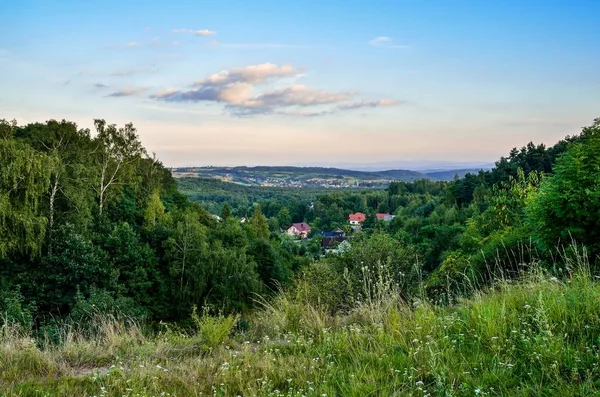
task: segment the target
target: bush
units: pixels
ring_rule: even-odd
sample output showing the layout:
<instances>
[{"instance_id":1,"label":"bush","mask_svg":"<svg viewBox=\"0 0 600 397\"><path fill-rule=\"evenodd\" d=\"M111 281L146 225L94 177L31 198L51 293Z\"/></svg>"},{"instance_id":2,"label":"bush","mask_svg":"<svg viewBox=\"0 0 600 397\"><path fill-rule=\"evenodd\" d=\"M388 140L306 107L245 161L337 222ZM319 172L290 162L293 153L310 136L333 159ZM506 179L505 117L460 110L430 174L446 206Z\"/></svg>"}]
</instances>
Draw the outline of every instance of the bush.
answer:
<instances>
[{"instance_id":1,"label":"bush","mask_svg":"<svg viewBox=\"0 0 600 397\"><path fill-rule=\"evenodd\" d=\"M109 316L116 319L132 322L139 322L145 320L148 316L148 311L144 308L136 304L131 298L123 297L114 298L112 294L105 290L92 287L87 298L80 293L77 294L75 305L69 315L70 322L85 327L97 319Z\"/></svg>"},{"instance_id":2,"label":"bush","mask_svg":"<svg viewBox=\"0 0 600 397\"><path fill-rule=\"evenodd\" d=\"M202 344L202 349L209 351L222 344L227 341L235 326L238 319L238 315L231 315L225 316L220 313L216 315L210 315L210 309L205 305L202 310L202 315L198 315L196 306L194 305L191 317L197 328L199 338Z\"/></svg>"},{"instance_id":3,"label":"bush","mask_svg":"<svg viewBox=\"0 0 600 397\"><path fill-rule=\"evenodd\" d=\"M24 302L24 298L18 289L14 290L0 291L0 328L9 327L17 327L22 332L29 333L34 323L33 320L33 313L35 310L34 304L27 304Z\"/></svg>"}]
</instances>

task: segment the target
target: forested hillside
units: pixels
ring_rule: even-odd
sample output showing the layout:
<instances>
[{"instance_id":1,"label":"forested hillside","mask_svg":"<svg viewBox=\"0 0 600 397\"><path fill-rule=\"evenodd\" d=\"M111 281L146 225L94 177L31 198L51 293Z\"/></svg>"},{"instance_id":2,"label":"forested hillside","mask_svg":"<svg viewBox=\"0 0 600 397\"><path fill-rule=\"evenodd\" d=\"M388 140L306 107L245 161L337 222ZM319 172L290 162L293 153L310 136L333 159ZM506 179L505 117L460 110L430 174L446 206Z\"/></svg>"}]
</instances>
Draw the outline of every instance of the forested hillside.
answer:
<instances>
[{"instance_id":1,"label":"forested hillside","mask_svg":"<svg viewBox=\"0 0 600 397\"><path fill-rule=\"evenodd\" d=\"M528 144L496 162L495 168L452 181L391 182L386 189L338 190L246 187L205 179L181 179L178 183L156 157L148 155L131 123L121 127L94 119L94 132L64 120L22 125L4 120L0 123L0 330L0 385L17 392L17 383L28 381L26 362L38 377L66 376L87 366L109 373L106 364L131 359L115 376L125 376L130 364L142 368L199 357L210 383L200 384L182 367L165 384L194 393L213 387L222 395L252 390L251 395L275 395L283 389L300 395L309 388L333 395L356 395L375 391L361 386L373 382L384 386L390 370L395 392L463 390L469 396L484 383L492 395L493 379L501 379L504 392L547 382L560 391L591 390L600 378L591 361L600 348L596 336L568 326L560 319L598 331L596 276L600 259L600 120L553 146ZM73 383L31 384L25 391L48 387L59 393L97 393L102 377ZM421 362L417 355L431 341L448 362L460 360L465 369L456 385L456 368L437 361L435 354ZM320 232L343 231L347 242L343 250L325 250ZM499 364L486 338L499 338L514 347ZM252 369L252 378L229 378L224 372L230 361ZM305 222L312 227L306 239L293 238L284 231L293 223ZM140 371L138 392L161 392L148 378L157 374ZM570 360L574 354L586 363L576 369L574 364L550 374L554 360ZM361 229L349 224L349 214L365 213ZM37 345L25 359L15 347L20 343ZM537 353L544 371L528 370L536 363L524 363ZM522 373L499 374L509 364L518 366ZM555 355L547 357L535 348L534 339ZM116 381L110 385L120 394L127 386ZM252 350L261 353L259 361L249 365ZM277 359L296 371L271 366ZM455 301L470 297L474 299L454 309ZM350 372L362 379L360 384L350 382ZM521 288L510 283L528 278ZM480 291L495 287L484 299ZM556 334L573 334L560 342ZM512 317L500 313L502 304ZM572 309L584 317L568 316ZM532 301L527 290L539 295ZM220 369L210 367L213 358Z\"/></svg>"},{"instance_id":2,"label":"forested hillside","mask_svg":"<svg viewBox=\"0 0 600 397\"><path fill-rule=\"evenodd\" d=\"M288 247L270 236L266 220L258 207L245 225L233 218L217 223L206 210L179 193L170 172L155 158L146 153L132 124L120 127L96 119L93 133L66 121L52 121L21 126L4 121L1 125L0 210L0 310L11 310L13 305L21 305L38 327L57 317L80 315L83 308L93 305L122 310L137 317L159 320L177 320L189 317L192 305L212 304L223 311L243 310L251 304L253 294L262 293L273 278L287 283L303 258L295 256L295 246Z\"/></svg>"},{"instance_id":3,"label":"forested hillside","mask_svg":"<svg viewBox=\"0 0 600 397\"><path fill-rule=\"evenodd\" d=\"M3 120L1 126L0 245L3 306L18 300L35 316L36 327L46 323L49 316L66 316L87 303L102 300L146 318L175 320L187 318L192 306L210 304L223 311L242 311L251 306L253 293L264 293L275 283L290 284L295 274L311 271L307 264L320 259L320 266L331 266L337 278L358 259L363 249L377 253L364 258L372 267L381 262L397 266L397 275L418 271L432 293L450 282L460 284L461 274L486 280L491 269L516 274L534 258L551 266L557 244L575 242L585 245L594 259L598 251L598 123L583 129L581 136L569 137L552 147L530 144L497 161L494 169L447 183L424 180L391 183L385 190L332 191L311 189L244 187L211 180L181 179L180 187L192 200L181 194L168 170L154 157L148 156L132 124L118 127L96 119L94 131L79 128L73 123L55 120L21 126ZM295 242L280 231L292 223L306 221L312 228L312 233L340 228L351 237L351 249L342 255L321 258L319 238ZM363 211L367 216L361 233L353 233L348 224L348 214ZM392 213L396 217L390 222L378 222L374 213ZM210 211L224 218L221 222L211 216ZM240 217L248 217L248 223L240 223Z\"/></svg>"}]
</instances>

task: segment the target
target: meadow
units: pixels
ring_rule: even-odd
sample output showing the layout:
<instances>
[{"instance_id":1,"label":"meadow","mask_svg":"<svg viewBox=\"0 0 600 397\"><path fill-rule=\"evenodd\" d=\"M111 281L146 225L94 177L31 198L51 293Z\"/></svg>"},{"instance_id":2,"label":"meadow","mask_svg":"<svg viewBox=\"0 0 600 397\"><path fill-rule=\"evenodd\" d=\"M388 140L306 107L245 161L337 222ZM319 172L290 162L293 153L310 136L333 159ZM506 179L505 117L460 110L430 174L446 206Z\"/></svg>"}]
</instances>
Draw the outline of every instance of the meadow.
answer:
<instances>
[{"instance_id":1,"label":"meadow","mask_svg":"<svg viewBox=\"0 0 600 397\"><path fill-rule=\"evenodd\" d=\"M346 312L334 312L310 303L301 280L293 291L282 292L269 301L261 300L261 308L247 317L211 315L202 310L193 310L191 326L185 329L162 323L155 331L125 318L93 316L85 327L65 323L58 343L52 343L6 322L0 335L0 388L5 396L203 396L551 396L593 395L600 392L600 315L600 285L591 273L585 255L579 254L564 258L570 271L561 280L538 269L529 271L517 280L497 279L492 285L481 290L472 289L468 298L458 298L449 305L437 305L425 299L403 300L395 287L383 279L372 285L364 284L371 298L358 301Z\"/></svg>"}]
</instances>

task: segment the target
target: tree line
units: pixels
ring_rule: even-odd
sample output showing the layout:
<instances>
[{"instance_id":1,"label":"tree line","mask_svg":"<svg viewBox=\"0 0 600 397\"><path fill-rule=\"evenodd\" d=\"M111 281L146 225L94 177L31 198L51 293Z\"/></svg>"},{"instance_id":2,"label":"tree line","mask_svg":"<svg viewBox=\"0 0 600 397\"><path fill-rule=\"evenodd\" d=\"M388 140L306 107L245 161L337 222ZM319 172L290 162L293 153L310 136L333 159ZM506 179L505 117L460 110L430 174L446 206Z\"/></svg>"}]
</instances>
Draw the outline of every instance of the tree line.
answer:
<instances>
[{"instance_id":1,"label":"tree line","mask_svg":"<svg viewBox=\"0 0 600 397\"><path fill-rule=\"evenodd\" d=\"M96 310L124 313L137 318L172 321L187 319L194 306L206 306L216 311L245 312L260 297L282 288L293 287L299 279L313 301L337 310L365 297L365 280L394 282L408 298L423 284L431 298L442 298L465 282L486 282L494 272L516 276L534 261L559 274L556 254L567 255L572 241L585 248L594 266L600 251L600 120L550 147L531 143L499 160L493 169L448 182L424 180L391 183L385 190L336 191L250 188L203 179L176 181L158 159L146 152L132 124L120 127L95 119L93 132L66 120L22 125L4 120L0 121L0 313L28 313L27 321L40 328L57 318L79 319ZM342 228L350 237L350 247L333 255L324 253L317 234L305 241L296 241L282 233L292 222L308 221L314 232ZM355 233L348 226L348 214L359 211L368 214L361 232ZM377 211L396 215L391 222L377 221Z\"/></svg>"},{"instance_id":2,"label":"tree line","mask_svg":"<svg viewBox=\"0 0 600 397\"><path fill-rule=\"evenodd\" d=\"M53 120L21 126L3 119L0 123L0 313L18 304L36 318L36 323L43 324L53 318L70 316L95 307L116 308L133 316L153 319L176 320L189 317L192 306L212 305L215 310L242 311L251 305L256 294L268 293L277 282L283 285L290 282L293 270L301 265L304 258L298 247L271 238L267 221L258 206L244 225L231 216L218 223L202 206L180 193L171 174L156 157L145 150L132 123L119 127L101 120L94 120L94 131L80 128L73 122Z\"/></svg>"}]
</instances>

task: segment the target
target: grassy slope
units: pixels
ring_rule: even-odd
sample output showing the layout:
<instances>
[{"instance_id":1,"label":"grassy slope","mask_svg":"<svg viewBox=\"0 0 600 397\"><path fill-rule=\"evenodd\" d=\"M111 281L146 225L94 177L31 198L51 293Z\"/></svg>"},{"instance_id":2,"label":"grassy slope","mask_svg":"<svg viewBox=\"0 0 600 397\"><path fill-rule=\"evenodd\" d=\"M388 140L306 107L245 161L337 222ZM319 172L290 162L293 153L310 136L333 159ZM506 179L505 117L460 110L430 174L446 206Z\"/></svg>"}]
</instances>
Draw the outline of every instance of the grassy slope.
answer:
<instances>
[{"instance_id":1,"label":"grassy slope","mask_svg":"<svg viewBox=\"0 0 600 397\"><path fill-rule=\"evenodd\" d=\"M226 336L233 323L232 319L203 317L196 320L200 331L190 337L167 329L156 336L144 336L137 327L124 327L112 321L100 322L95 338L86 338L72 334L61 347L39 350L29 338L17 335L5 326L0 337L0 389L4 395L128 395L303 396L439 396L509 395L514 396L554 395L558 396L593 395L600 392L599 353L600 319L600 285L582 272L563 282L541 275L531 276L518 283L500 283L492 290L450 307L439 307L426 304L403 305L392 293L375 302L361 304L348 314L333 316L283 294L250 319L250 330Z\"/></svg>"}]
</instances>

